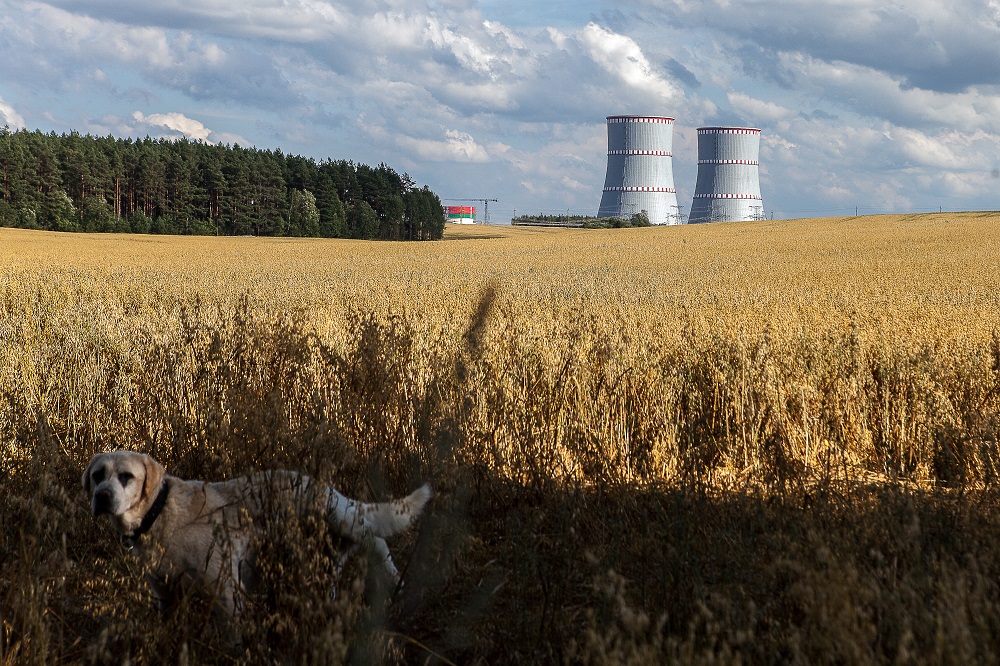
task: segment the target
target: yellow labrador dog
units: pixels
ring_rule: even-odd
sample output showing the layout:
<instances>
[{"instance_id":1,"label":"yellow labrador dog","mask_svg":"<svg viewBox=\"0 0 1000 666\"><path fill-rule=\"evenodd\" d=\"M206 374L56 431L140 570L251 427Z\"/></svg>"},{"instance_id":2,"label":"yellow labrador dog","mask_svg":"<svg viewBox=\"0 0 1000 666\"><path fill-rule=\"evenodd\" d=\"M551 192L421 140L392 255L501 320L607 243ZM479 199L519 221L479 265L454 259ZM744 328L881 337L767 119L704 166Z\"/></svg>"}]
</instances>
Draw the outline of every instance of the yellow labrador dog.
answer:
<instances>
[{"instance_id":1,"label":"yellow labrador dog","mask_svg":"<svg viewBox=\"0 0 1000 666\"><path fill-rule=\"evenodd\" d=\"M188 481L166 474L164 467L150 456L129 450L95 455L83 475L82 482L95 516L108 514L120 533L137 552L154 554L151 584L162 611L173 603L178 584L197 583L217 592L221 607L231 615L235 612L235 591L254 592L252 527L275 502L288 503L299 513L317 507L324 512L334 534L356 545L369 542L395 583L399 576L384 539L402 533L422 511L432 492L426 484L405 498L384 503L365 503L345 497L335 489L311 482L310 477L282 469L221 482Z\"/></svg>"}]
</instances>

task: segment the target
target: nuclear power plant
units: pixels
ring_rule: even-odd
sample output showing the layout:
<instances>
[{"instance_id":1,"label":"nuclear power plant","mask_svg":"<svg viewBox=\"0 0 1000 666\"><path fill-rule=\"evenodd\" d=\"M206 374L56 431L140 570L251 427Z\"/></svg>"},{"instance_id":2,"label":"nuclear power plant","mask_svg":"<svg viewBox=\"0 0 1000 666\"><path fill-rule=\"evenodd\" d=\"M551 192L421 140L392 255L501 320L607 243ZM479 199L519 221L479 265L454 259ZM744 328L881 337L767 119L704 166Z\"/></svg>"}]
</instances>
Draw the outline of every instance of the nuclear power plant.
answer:
<instances>
[{"instance_id":1,"label":"nuclear power plant","mask_svg":"<svg viewBox=\"0 0 1000 666\"><path fill-rule=\"evenodd\" d=\"M608 152L606 177L598 214L600 218L614 217L626 219L644 211L652 224L681 224L685 222L677 203L672 164L673 117L659 116L620 115L607 117ZM702 127L697 129L698 147L698 165L696 187L687 223L763 220L765 216L759 181L759 149L761 129L746 127Z\"/></svg>"},{"instance_id":2,"label":"nuclear power plant","mask_svg":"<svg viewBox=\"0 0 1000 666\"><path fill-rule=\"evenodd\" d=\"M698 139L698 165L696 186L688 219L689 223L760 220L765 218L759 183L759 157L760 129L740 127L703 127L697 129Z\"/></svg>"},{"instance_id":3,"label":"nuclear power plant","mask_svg":"<svg viewBox=\"0 0 1000 666\"><path fill-rule=\"evenodd\" d=\"M674 185L672 163L672 132L674 119L669 117L624 115L607 117L608 152L606 177L598 217L616 217L626 219L644 211L653 225L678 224L682 222Z\"/></svg>"}]
</instances>

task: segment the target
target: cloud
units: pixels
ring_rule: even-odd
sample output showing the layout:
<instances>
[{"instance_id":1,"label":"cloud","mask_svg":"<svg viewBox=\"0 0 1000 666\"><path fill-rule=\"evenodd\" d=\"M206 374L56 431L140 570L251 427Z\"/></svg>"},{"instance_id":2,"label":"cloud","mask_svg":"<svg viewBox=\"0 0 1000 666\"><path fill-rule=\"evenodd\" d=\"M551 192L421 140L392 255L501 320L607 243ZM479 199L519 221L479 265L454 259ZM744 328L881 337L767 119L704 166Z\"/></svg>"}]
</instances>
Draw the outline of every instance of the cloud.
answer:
<instances>
[{"instance_id":1,"label":"cloud","mask_svg":"<svg viewBox=\"0 0 1000 666\"><path fill-rule=\"evenodd\" d=\"M745 93L730 91L727 95L727 99L732 108L739 114L746 119L746 124L756 125L769 124L795 116L796 112L773 102L756 99Z\"/></svg>"},{"instance_id":2,"label":"cloud","mask_svg":"<svg viewBox=\"0 0 1000 666\"><path fill-rule=\"evenodd\" d=\"M517 116L551 110L554 117L578 115L581 103L605 107L610 96L636 106L661 107L684 97L669 72L692 82L693 76L678 60L667 57L667 73L654 66L636 40L591 22L560 41L515 30L459 2L432 10L410 2L372 2L335 6L313 0L212 0L195 4L165 1L121 11L120 4L104 0L53 0L34 6L32 30L50 40L45 50L55 55L51 72L100 68L106 72L116 66L138 70L148 83L181 93L194 101L227 101L265 109L290 109L307 104L306 89L335 104L357 92L356 83L365 79L412 83L431 92L436 101L464 114L486 112ZM310 78L316 71L338 85L324 92L317 91Z\"/></svg>"},{"instance_id":3,"label":"cloud","mask_svg":"<svg viewBox=\"0 0 1000 666\"><path fill-rule=\"evenodd\" d=\"M188 118L182 114L175 112L164 114L153 114L146 116L137 110L132 117L139 123L155 128L164 128L185 137L207 142L212 132L199 121Z\"/></svg>"},{"instance_id":4,"label":"cloud","mask_svg":"<svg viewBox=\"0 0 1000 666\"><path fill-rule=\"evenodd\" d=\"M899 153L910 164L941 172L960 173L964 172L987 173L994 164L995 156L1000 154L1000 135L978 131L969 133L952 130L944 130L929 134L908 128L898 128L893 131L893 140L898 147Z\"/></svg>"},{"instance_id":5,"label":"cloud","mask_svg":"<svg viewBox=\"0 0 1000 666\"><path fill-rule=\"evenodd\" d=\"M643 90L665 102L671 102L683 96L682 91L655 70L637 43L629 37L609 31L592 22L575 36L597 64L630 87Z\"/></svg>"},{"instance_id":6,"label":"cloud","mask_svg":"<svg viewBox=\"0 0 1000 666\"><path fill-rule=\"evenodd\" d=\"M905 86L902 81L885 72L845 62L827 62L810 58L789 58L790 68L794 68L827 98L862 115L889 119L897 124L926 127L943 126L957 127L969 131L981 129L1000 132L1000 98L994 92L973 87L958 93L948 93Z\"/></svg>"},{"instance_id":7,"label":"cloud","mask_svg":"<svg viewBox=\"0 0 1000 666\"><path fill-rule=\"evenodd\" d=\"M161 0L129 6L127 11L123 11L122 5L114 0L47 0L45 4L62 9L67 12L104 22L112 22L130 26L159 26L171 30L192 32L196 31L283 40L312 41L323 38L335 30L349 28L348 16L344 11L327 2L312 0L290 0L277 2L270 0L203 0L195 4L179 0ZM367 10L363 2L355 5L359 12Z\"/></svg>"},{"instance_id":8,"label":"cloud","mask_svg":"<svg viewBox=\"0 0 1000 666\"><path fill-rule=\"evenodd\" d=\"M786 90L793 90L796 86L796 77L782 62L781 54L773 50L754 44L741 44L731 50L731 55L739 62L739 66L743 73L755 79L773 83Z\"/></svg>"},{"instance_id":9,"label":"cloud","mask_svg":"<svg viewBox=\"0 0 1000 666\"><path fill-rule=\"evenodd\" d=\"M667 59L665 66L671 76L690 88L697 88L701 86L701 83L696 76L681 63L672 57Z\"/></svg>"},{"instance_id":10,"label":"cloud","mask_svg":"<svg viewBox=\"0 0 1000 666\"><path fill-rule=\"evenodd\" d=\"M363 113L357 122L365 134L381 142L389 143L409 153L413 158L434 162L483 163L490 161L490 156L487 150L477 143L473 136L467 133L453 129L444 129L442 133L445 138L423 137L412 136L406 133L407 128L403 125L391 131L384 126L370 122Z\"/></svg>"},{"instance_id":11,"label":"cloud","mask_svg":"<svg viewBox=\"0 0 1000 666\"><path fill-rule=\"evenodd\" d=\"M17 112L12 105L9 104L0 96L0 127L5 125L13 129L22 129L26 127L24 120Z\"/></svg>"},{"instance_id":12,"label":"cloud","mask_svg":"<svg viewBox=\"0 0 1000 666\"><path fill-rule=\"evenodd\" d=\"M761 0L751 2L668 0L648 0L642 3L662 20L693 28L709 28L742 44L733 51L743 59L743 67L747 72L783 84L788 82L774 55L780 53L798 53L826 61L841 61L882 71L912 86L943 92L958 92L976 85L999 84L1000 52L994 47L1000 38L1000 13L995 0L915 0L904 3L887 3L877 0Z\"/></svg>"},{"instance_id":13,"label":"cloud","mask_svg":"<svg viewBox=\"0 0 1000 666\"><path fill-rule=\"evenodd\" d=\"M61 91L77 85L82 77L94 78L94 71L100 71L99 83L106 85L113 74L120 76L122 69L138 72L148 83L177 91L193 99L229 100L266 108L286 108L295 103L296 97L272 57L246 45L187 31L174 31L159 25L136 25L115 20L86 16L50 4L29 3L17 18L19 30L7 30L8 50L15 55L13 70L25 86L49 85ZM33 58L22 57L28 53L36 54Z\"/></svg>"},{"instance_id":14,"label":"cloud","mask_svg":"<svg viewBox=\"0 0 1000 666\"><path fill-rule=\"evenodd\" d=\"M437 162L449 161L456 162L488 162L490 157L486 149L479 145L471 135L457 130L445 130L445 140L421 139L404 136L397 138L398 145L412 152L420 159Z\"/></svg>"},{"instance_id":15,"label":"cloud","mask_svg":"<svg viewBox=\"0 0 1000 666\"><path fill-rule=\"evenodd\" d=\"M497 160L515 171L518 175L518 182L524 190L547 198L547 207L536 212L552 212L576 204L581 196L587 206L596 209L600 199L600 186L603 181L607 148L605 124L600 123L561 128L549 141L523 148L502 144L490 144L491 152Z\"/></svg>"},{"instance_id":16,"label":"cloud","mask_svg":"<svg viewBox=\"0 0 1000 666\"><path fill-rule=\"evenodd\" d=\"M157 113L146 115L139 111L135 111L132 115L133 124L118 120L117 125L121 133L134 136L149 135L157 137L178 139L183 138L201 141L210 144L238 144L244 146L251 146L255 144L237 133L212 131L201 122L178 112L162 113ZM104 123L115 122L114 119L105 119Z\"/></svg>"}]
</instances>

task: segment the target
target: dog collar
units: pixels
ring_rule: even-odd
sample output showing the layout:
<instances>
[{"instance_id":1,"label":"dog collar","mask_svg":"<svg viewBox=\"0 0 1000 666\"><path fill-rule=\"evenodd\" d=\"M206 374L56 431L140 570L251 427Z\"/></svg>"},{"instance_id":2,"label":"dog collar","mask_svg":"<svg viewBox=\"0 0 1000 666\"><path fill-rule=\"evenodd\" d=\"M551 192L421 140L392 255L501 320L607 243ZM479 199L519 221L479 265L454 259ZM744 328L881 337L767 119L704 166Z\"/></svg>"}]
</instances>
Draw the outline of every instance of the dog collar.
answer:
<instances>
[{"instance_id":1,"label":"dog collar","mask_svg":"<svg viewBox=\"0 0 1000 666\"><path fill-rule=\"evenodd\" d=\"M169 493L169 485L164 481L150 509L144 516L139 526L127 538L128 542L131 547L137 545L142 536L149 531L165 506Z\"/></svg>"}]
</instances>

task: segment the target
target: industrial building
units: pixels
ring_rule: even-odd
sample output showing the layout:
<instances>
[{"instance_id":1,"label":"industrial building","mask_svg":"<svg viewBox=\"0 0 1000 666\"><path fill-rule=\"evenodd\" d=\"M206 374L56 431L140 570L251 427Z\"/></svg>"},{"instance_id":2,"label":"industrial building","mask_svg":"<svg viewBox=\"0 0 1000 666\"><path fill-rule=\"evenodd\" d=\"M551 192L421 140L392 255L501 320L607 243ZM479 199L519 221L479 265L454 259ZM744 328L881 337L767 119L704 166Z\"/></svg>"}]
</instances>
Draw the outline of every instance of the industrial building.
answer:
<instances>
[{"instance_id":1,"label":"industrial building","mask_svg":"<svg viewBox=\"0 0 1000 666\"><path fill-rule=\"evenodd\" d=\"M597 217L616 217L626 219L644 211L653 225L678 224L682 222L674 186L672 162L673 117L624 115L607 117L608 150L606 178Z\"/></svg>"},{"instance_id":2,"label":"industrial building","mask_svg":"<svg viewBox=\"0 0 1000 666\"><path fill-rule=\"evenodd\" d=\"M688 219L688 223L702 223L706 222L760 220L765 218L759 183L759 147L761 130L756 128L736 127L703 127L697 129L698 139L698 166L696 187Z\"/></svg>"}]
</instances>

